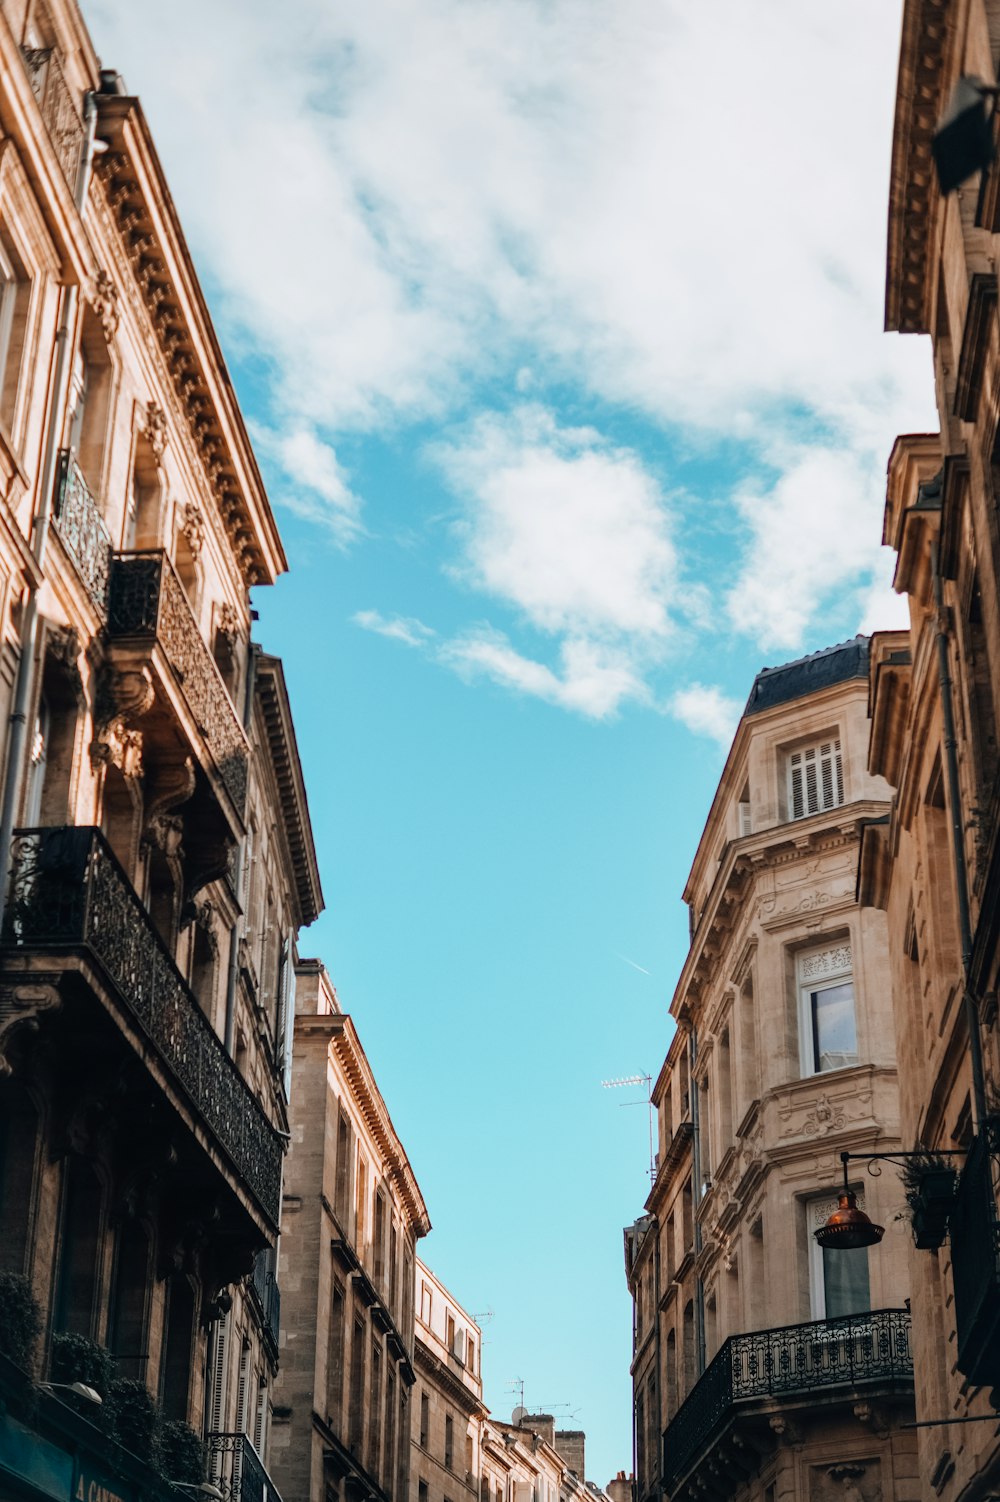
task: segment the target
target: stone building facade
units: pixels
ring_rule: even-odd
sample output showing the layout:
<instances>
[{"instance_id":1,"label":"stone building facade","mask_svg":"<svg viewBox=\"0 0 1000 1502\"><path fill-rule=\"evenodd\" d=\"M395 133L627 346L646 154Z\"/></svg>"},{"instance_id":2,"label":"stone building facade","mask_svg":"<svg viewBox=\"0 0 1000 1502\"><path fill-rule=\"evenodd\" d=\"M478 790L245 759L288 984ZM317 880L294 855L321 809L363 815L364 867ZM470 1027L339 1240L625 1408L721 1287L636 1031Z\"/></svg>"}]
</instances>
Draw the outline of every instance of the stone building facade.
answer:
<instances>
[{"instance_id":1,"label":"stone building facade","mask_svg":"<svg viewBox=\"0 0 1000 1502\"><path fill-rule=\"evenodd\" d=\"M279 1270L282 1288L282 1342L271 1453L275 1479L286 1502L408 1502L414 1372L415 1243L431 1229L425 1205L350 1016L343 1012L324 966L307 960L297 967L290 1123L292 1143L286 1171Z\"/></svg>"},{"instance_id":2,"label":"stone building facade","mask_svg":"<svg viewBox=\"0 0 1000 1502\"><path fill-rule=\"evenodd\" d=\"M282 666L251 644L250 587L271 583L286 565L278 533L141 105L98 60L73 0L6 0L0 8L0 723L0 823L4 908L0 942L0 1271L8 1304L26 1278L44 1324L38 1350L0 1359L0 1492L67 1497L92 1483L123 1499L156 1494L146 1455L130 1461L103 1432L129 1381L148 1391L165 1425L187 1424L208 1442L213 1482L228 1486L265 1468L279 1328L275 1266L287 1117L295 935L323 905ZM80 1380L106 1385L103 1431L57 1387L35 1382Z\"/></svg>"},{"instance_id":3,"label":"stone building facade","mask_svg":"<svg viewBox=\"0 0 1000 1502\"><path fill-rule=\"evenodd\" d=\"M867 769L869 642L861 638L758 675L733 743L683 895L690 911L691 945L670 1008L677 1027L652 1093L660 1129L657 1173L643 1215L625 1234L626 1273L634 1304L633 1376L637 1502L655 1498L735 1497L752 1502L912 1499L919 1495L914 1436L900 1428L913 1414L905 1225L897 1220L903 1191L893 1170L870 1178L863 1162L850 1163L850 1183L870 1216L889 1228L879 1251L822 1252L811 1235L835 1209L843 1172L840 1153L899 1147L898 1087L884 915L856 901L856 872L862 831L888 815L890 789Z\"/></svg>"},{"instance_id":4,"label":"stone building facade","mask_svg":"<svg viewBox=\"0 0 1000 1502\"><path fill-rule=\"evenodd\" d=\"M886 913L901 1080L901 1131L905 1147L941 1153L958 1174L948 1240L911 1250L918 1433L925 1496L969 1501L994 1494L1000 1482L1000 1446L991 1421L1000 1374L1000 1226L996 1191L1000 1176L1000 1047L996 1000L1000 976L1000 774L996 716L1000 677L1000 535L997 528L1000 347L997 318L997 236L1000 231L1000 173L995 165L946 196L940 192L932 161L932 138L960 77L971 75L994 87L1000 44L1000 11L988 0L905 0L903 15L890 189L886 321L889 331L930 335L939 430L898 438L889 461L883 540L897 551L895 586L909 600L910 632L874 639L872 669L870 767L896 787L888 822L865 833L859 883L861 900ZM983 101L984 123L995 112Z\"/></svg>"},{"instance_id":5,"label":"stone building facade","mask_svg":"<svg viewBox=\"0 0 1000 1502\"><path fill-rule=\"evenodd\" d=\"M411 1458L410 1502L479 1502L482 1423L488 1413L482 1398L482 1333L480 1327L421 1260L416 1265L414 1365L416 1372Z\"/></svg>"},{"instance_id":6,"label":"stone building facade","mask_svg":"<svg viewBox=\"0 0 1000 1502\"><path fill-rule=\"evenodd\" d=\"M607 1494L597 1485L585 1479L585 1434L581 1431L556 1430L552 1414L530 1414L518 1407L509 1422L488 1417L483 1428L481 1491L482 1502L608 1502Z\"/></svg>"}]
</instances>

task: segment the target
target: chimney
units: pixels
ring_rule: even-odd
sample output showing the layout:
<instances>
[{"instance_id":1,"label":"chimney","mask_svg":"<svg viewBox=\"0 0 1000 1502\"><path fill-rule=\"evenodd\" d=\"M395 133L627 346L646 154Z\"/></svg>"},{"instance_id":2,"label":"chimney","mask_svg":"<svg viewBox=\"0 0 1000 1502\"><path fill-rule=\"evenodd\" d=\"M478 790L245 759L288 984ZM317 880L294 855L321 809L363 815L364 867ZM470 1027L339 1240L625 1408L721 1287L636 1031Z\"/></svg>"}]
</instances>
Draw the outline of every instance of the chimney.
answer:
<instances>
[{"instance_id":1,"label":"chimney","mask_svg":"<svg viewBox=\"0 0 1000 1502\"><path fill-rule=\"evenodd\" d=\"M631 1502L633 1490L632 1477L627 1477L624 1471L620 1470L615 1478L610 1481L605 1489L612 1502Z\"/></svg>"},{"instance_id":2,"label":"chimney","mask_svg":"<svg viewBox=\"0 0 1000 1502\"><path fill-rule=\"evenodd\" d=\"M567 1468L573 1471L581 1481L585 1480L585 1431L562 1430L555 1433L555 1447L563 1459Z\"/></svg>"},{"instance_id":3,"label":"chimney","mask_svg":"<svg viewBox=\"0 0 1000 1502\"><path fill-rule=\"evenodd\" d=\"M542 1440L554 1447L555 1443L554 1416L549 1414L526 1414L521 1418L520 1427L528 1429L538 1434Z\"/></svg>"}]
</instances>

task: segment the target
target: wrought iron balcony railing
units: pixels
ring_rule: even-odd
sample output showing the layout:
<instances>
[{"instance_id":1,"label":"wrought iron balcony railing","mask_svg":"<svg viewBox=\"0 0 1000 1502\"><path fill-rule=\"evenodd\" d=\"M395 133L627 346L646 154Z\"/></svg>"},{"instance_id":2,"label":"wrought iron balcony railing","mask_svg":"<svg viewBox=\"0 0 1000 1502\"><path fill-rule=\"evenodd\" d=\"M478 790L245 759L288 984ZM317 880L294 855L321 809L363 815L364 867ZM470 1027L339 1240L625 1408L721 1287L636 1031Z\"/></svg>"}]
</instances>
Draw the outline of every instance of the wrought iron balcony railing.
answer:
<instances>
[{"instance_id":1,"label":"wrought iron balcony railing","mask_svg":"<svg viewBox=\"0 0 1000 1502\"><path fill-rule=\"evenodd\" d=\"M282 1152L281 1141L202 1012L124 872L98 829L79 826L16 831L12 846L10 890L2 936L2 944L27 951L86 949L106 976L121 1007L138 1026L196 1110L268 1222L275 1227L279 1220Z\"/></svg>"},{"instance_id":2,"label":"wrought iron balcony railing","mask_svg":"<svg viewBox=\"0 0 1000 1502\"><path fill-rule=\"evenodd\" d=\"M73 454L68 450L62 450L60 456L56 487L54 526L93 603L103 617L107 608L111 552L111 538L96 501Z\"/></svg>"},{"instance_id":3,"label":"wrought iron balcony railing","mask_svg":"<svg viewBox=\"0 0 1000 1502\"><path fill-rule=\"evenodd\" d=\"M215 660L206 645L183 588L165 552L118 553L112 560L108 612L108 634L111 639L144 638L161 643L175 680L239 816L243 814L246 799L249 751L247 739Z\"/></svg>"},{"instance_id":4,"label":"wrought iron balcony railing","mask_svg":"<svg viewBox=\"0 0 1000 1502\"><path fill-rule=\"evenodd\" d=\"M71 191L75 188L83 137L83 121L72 92L63 73L58 53L52 48L23 47L22 55L34 93L39 105L64 177Z\"/></svg>"},{"instance_id":5,"label":"wrought iron balcony railing","mask_svg":"<svg viewBox=\"0 0 1000 1502\"><path fill-rule=\"evenodd\" d=\"M226 1502L281 1502L281 1498L252 1442L245 1433L211 1432L207 1437L208 1472L211 1483L218 1488Z\"/></svg>"},{"instance_id":6,"label":"wrought iron balcony railing","mask_svg":"<svg viewBox=\"0 0 1000 1502\"><path fill-rule=\"evenodd\" d=\"M1000 1383L1000 1185L1000 1123L995 1119L985 1122L969 1150L950 1217L950 1231L957 1337L957 1365L960 1372L976 1385L994 1386Z\"/></svg>"},{"instance_id":7,"label":"wrought iron balcony railing","mask_svg":"<svg viewBox=\"0 0 1000 1502\"><path fill-rule=\"evenodd\" d=\"M851 1387L892 1380L912 1382L913 1362L910 1341L910 1316L907 1310L883 1310L852 1316L740 1334L727 1339L663 1433L663 1485L670 1492L693 1463L707 1440L736 1407L750 1400L796 1395L822 1388Z\"/></svg>"}]
</instances>

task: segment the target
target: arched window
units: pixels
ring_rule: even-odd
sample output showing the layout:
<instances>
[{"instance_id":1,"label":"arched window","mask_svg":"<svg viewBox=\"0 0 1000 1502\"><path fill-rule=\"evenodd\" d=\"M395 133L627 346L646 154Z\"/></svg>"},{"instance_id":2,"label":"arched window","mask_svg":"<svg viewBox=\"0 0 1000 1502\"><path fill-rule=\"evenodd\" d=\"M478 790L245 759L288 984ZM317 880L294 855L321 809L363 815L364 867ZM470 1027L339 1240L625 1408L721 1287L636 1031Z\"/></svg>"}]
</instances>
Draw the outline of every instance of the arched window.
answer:
<instances>
[{"instance_id":1,"label":"arched window","mask_svg":"<svg viewBox=\"0 0 1000 1502\"><path fill-rule=\"evenodd\" d=\"M55 1311L55 1328L91 1336L94 1330L99 1282L100 1237L103 1202L103 1188L98 1176L90 1164L75 1155L65 1160Z\"/></svg>"}]
</instances>

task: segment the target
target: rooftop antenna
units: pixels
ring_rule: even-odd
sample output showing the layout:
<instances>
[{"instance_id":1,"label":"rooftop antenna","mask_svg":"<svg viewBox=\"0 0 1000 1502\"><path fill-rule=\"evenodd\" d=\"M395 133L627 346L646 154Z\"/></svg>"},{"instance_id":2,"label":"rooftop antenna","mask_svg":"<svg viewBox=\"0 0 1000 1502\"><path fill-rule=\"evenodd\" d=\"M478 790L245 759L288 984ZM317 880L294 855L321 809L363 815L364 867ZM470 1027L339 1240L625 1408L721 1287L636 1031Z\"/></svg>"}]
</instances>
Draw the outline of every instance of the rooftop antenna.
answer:
<instances>
[{"instance_id":1,"label":"rooftop antenna","mask_svg":"<svg viewBox=\"0 0 1000 1502\"><path fill-rule=\"evenodd\" d=\"M519 1400L518 1407L524 1409L524 1393L525 1383L523 1377L515 1377L509 1380L506 1390L510 1392L517 1392L519 1395Z\"/></svg>"},{"instance_id":2,"label":"rooftop antenna","mask_svg":"<svg viewBox=\"0 0 1000 1502\"><path fill-rule=\"evenodd\" d=\"M495 1317L495 1312L490 1306L486 1310L473 1313L472 1317L482 1328L482 1324L491 1322Z\"/></svg>"},{"instance_id":3,"label":"rooftop antenna","mask_svg":"<svg viewBox=\"0 0 1000 1502\"><path fill-rule=\"evenodd\" d=\"M657 1170L656 1155L654 1151L654 1109L651 1094L652 1077L647 1073L637 1073L632 1075L600 1081L602 1088L611 1089L644 1085L645 1093L644 1099L618 1102L622 1106L646 1105L648 1109L649 1143L649 1175L651 1182L655 1181Z\"/></svg>"}]
</instances>

